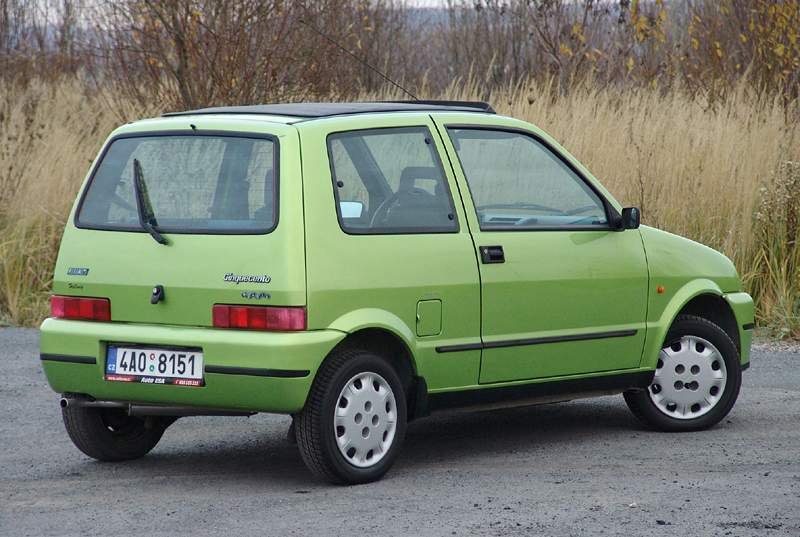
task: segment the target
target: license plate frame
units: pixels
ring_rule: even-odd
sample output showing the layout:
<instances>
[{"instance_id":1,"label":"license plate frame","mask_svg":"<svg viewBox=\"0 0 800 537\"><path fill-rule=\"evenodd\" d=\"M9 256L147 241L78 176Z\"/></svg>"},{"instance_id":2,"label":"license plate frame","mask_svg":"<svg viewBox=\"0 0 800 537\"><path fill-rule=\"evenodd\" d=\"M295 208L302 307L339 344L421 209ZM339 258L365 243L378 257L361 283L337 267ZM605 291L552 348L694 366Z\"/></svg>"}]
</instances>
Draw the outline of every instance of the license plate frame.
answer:
<instances>
[{"instance_id":1,"label":"license plate frame","mask_svg":"<svg viewBox=\"0 0 800 537\"><path fill-rule=\"evenodd\" d=\"M104 370L105 381L196 387L205 387L204 374L204 356L202 348L108 342L106 348ZM162 370L162 356L164 357Z\"/></svg>"}]
</instances>

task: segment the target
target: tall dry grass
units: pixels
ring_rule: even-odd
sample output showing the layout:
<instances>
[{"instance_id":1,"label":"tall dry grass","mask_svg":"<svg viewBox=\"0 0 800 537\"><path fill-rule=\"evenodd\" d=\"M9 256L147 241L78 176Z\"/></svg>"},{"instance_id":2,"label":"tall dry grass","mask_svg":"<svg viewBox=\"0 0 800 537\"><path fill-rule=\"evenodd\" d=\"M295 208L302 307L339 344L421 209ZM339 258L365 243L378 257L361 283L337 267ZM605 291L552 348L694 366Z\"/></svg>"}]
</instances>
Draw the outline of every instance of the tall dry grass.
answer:
<instances>
[{"instance_id":1,"label":"tall dry grass","mask_svg":"<svg viewBox=\"0 0 800 537\"><path fill-rule=\"evenodd\" d=\"M112 108L102 95L87 96L77 79L55 84L33 84L24 91L8 87L0 87L0 323L34 325L48 312L48 294L59 243L67 215L74 200L77 189L104 139L132 110L121 104Z\"/></svg>"},{"instance_id":2,"label":"tall dry grass","mask_svg":"<svg viewBox=\"0 0 800 537\"><path fill-rule=\"evenodd\" d=\"M489 98L499 113L525 119L545 129L581 160L624 204L641 206L645 222L681 234L721 250L733 259L757 302L759 323L781 335L800 337L800 250L797 246L800 211L800 165L800 142L796 122L786 120L786 109L777 101L765 101L748 92L744 84L723 103L708 104L679 90L599 88L588 82L565 96L544 84L521 84L497 90L487 95L479 83L454 85L442 95L427 95L432 98L470 99ZM33 325L46 314L47 295L60 234L79 185L107 133L125 119L153 115L155 110L144 111L103 94L86 96L78 83L66 82L40 87L15 95L8 89L0 111L0 319L16 324ZM397 95L370 94L363 99L380 99Z\"/></svg>"}]
</instances>

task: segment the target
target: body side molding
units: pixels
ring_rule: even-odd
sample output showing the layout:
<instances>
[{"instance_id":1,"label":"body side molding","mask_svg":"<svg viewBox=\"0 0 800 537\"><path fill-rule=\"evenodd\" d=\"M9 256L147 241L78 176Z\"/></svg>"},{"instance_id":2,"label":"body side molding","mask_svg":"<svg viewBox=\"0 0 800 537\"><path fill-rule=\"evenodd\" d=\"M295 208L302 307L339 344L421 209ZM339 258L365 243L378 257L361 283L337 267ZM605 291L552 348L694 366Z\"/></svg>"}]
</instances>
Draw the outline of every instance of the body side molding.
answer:
<instances>
[{"instance_id":1,"label":"body side molding","mask_svg":"<svg viewBox=\"0 0 800 537\"><path fill-rule=\"evenodd\" d=\"M205 373L254 376L288 378L297 378L306 377L310 374L310 370L294 370L278 369L256 368L227 366L205 365Z\"/></svg>"},{"instance_id":2,"label":"body side molding","mask_svg":"<svg viewBox=\"0 0 800 537\"><path fill-rule=\"evenodd\" d=\"M91 356L82 356L74 355L56 354L42 353L39 360L46 361L63 362L81 364L89 364L93 365L97 363L95 357Z\"/></svg>"},{"instance_id":3,"label":"body side molding","mask_svg":"<svg viewBox=\"0 0 800 537\"><path fill-rule=\"evenodd\" d=\"M633 336L637 334L638 330L633 329L631 330L623 330L559 336L551 336L535 338L496 341L484 343L475 343L436 347L436 353L458 352L470 350L496 348L533 345L553 343L576 341L590 340Z\"/></svg>"}]
</instances>

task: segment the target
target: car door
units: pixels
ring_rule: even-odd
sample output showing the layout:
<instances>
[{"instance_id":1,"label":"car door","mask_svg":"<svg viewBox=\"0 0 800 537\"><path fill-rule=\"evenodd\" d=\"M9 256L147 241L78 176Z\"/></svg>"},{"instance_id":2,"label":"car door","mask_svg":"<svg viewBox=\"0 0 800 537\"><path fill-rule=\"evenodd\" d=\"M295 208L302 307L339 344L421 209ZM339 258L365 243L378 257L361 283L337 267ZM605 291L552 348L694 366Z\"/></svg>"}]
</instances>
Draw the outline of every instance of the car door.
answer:
<instances>
[{"instance_id":1,"label":"car door","mask_svg":"<svg viewBox=\"0 0 800 537\"><path fill-rule=\"evenodd\" d=\"M416 373L425 379L430 390L476 385L479 376L480 350L442 356L435 351L438 346L474 342L480 335L480 298L479 273L473 250L472 240L450 165L435 134L436 128L428 114L411 113L407 114L365 114L305 122L299 125L303 157L304 208L306 236L309 328L334 328L349 332L378 329L389 330L404 338L414 356Z\"/></svg>"},{"instance_id":2,"label":"car door","mask_svg":"<svg viewBox=\"0 0 800 537\"><path fill-rule=\"evenodd\" d=\"M477 124L464 124L464 115L441 115L436 121L456 174L480 266L481 288L481 383L556 377L638 368L644 341L648 280L646 259L639 230L616 231L609 224L612 209L601 187L589 179L579 164L542 133L529 128L522 122L480 117Z\"/></svg>"}]
</instances>

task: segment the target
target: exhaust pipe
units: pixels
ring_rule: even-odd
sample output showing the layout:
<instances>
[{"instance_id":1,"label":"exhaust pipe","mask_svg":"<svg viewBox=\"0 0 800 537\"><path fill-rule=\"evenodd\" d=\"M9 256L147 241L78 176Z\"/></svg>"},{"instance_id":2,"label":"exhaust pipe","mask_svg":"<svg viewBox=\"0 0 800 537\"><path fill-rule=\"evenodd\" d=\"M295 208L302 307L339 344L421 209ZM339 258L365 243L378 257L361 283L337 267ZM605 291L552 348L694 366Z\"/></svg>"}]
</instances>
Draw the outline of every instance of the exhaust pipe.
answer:
<instances>
[{"instance_id":1,"label":"exhaust pipe","mask_svg":"<svg viewBox=\"0 0 800 537\"><path fill-rule=\"evenodd\" d=\"M128 415L140 417L155 416L176 417L199 416L252 416L257 412L236 411L198 407L137 404L127 402L94 400L83 397L65 397L60 398L60 405L61 409L72 408L99 408L124 410Z\"/></svg>"},{"instance_id":2,"label":"exhaust pipe","mask_svg":"<svg viewBox=\"0 0 800 537\"><path fill-rule=\"evenodd\" d=\"M66 408L70 407L75 408L85 407L96 408L101 408L124 409L128 408L128 404L120 402L106 401L99 401L74 397L61 397L60 404L61 408Z\"/></svg>"}]
</instances>

